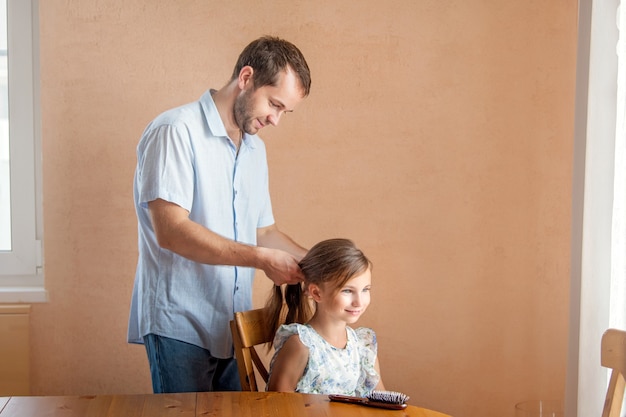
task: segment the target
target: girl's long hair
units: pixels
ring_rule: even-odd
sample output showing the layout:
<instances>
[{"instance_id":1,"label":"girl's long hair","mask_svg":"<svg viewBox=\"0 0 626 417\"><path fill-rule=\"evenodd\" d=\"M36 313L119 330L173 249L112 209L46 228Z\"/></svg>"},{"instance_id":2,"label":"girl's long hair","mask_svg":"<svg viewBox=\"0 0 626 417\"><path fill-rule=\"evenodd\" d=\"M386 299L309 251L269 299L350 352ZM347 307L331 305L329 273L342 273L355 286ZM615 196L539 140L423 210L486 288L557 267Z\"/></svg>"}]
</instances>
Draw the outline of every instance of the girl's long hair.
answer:
<instances>
[{"instance_id":1,"label":"girl's long hair","mask_svg":"<svg viewBox=\"0 0 626 417\"><path fill-rule=\"evenodd\" d=\"M340 290L350 279L372 267L371 261L355 245L350 239L337 238L322 241L313 246L299 263L305 278L303 283L291 285L275 286L265 306L269 309L269 325L273 335L282 324L298 323L303 324L310 320L314 313L313 307L305 290L310 284L324 285L334 293Z\"/></svg>"}]
</instances>

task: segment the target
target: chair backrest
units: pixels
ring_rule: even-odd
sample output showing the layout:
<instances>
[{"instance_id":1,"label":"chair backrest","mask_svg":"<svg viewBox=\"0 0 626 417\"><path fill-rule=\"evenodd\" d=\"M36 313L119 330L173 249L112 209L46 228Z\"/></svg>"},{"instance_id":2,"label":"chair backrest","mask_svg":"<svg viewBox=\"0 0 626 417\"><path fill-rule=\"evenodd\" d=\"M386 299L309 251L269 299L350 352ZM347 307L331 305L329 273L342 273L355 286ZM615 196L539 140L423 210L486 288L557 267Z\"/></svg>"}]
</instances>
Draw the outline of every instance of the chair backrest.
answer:
<instances>
[{"instance_id":1,"label":"chair backrest","mask_svg":"<svg viewBox=\"0 0 626 417\"><path fill-rule=\"evenodd\" d=\"M626 331L612 329L608 329L603 335L601 343L601 365L612 370L604 406L602 417L619 417L624 398L625 388L626 362Z\"/></svg>"},{"instance_id":2,"label":"chair backrest","mask_svg":"<svg viewBox=\"0 0 626 417\"><path fill-rule=\"evenodd\" d=\"M234 319L230 323L236 359L238 367L241 385L243 391L258 391L258 387L255 374L255 367L263 380L267 383L269 375L267 370L256 349L269 342L272 342L272 337L271 330L268 326L268 322L267 318L268 312L267 308L263 308L242 312L235 312Z\"/></svg>"}]
</instances>

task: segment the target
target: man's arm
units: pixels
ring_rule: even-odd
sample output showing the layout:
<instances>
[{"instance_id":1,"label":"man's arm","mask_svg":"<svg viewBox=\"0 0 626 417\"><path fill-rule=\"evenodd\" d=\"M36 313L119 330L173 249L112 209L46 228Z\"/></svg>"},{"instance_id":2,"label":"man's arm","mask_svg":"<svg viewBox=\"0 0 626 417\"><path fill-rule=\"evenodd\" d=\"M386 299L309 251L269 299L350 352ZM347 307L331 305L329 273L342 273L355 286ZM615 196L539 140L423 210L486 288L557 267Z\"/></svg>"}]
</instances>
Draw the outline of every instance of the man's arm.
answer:
<instances>
[{"instance_id":1,"label":"man's arm","mask_svg":"<svg viewBox=\"0 0 626 417\"><path fill-rule=\"evenodd\" d=\"M291 239L290 237L279 230L275 224L264 228L257 229L257 244L263 247L283 250L289 253L299 261L305 256L308 250L304 248Z\"/></svg>"},{"instance_id":2,"label":"man's arm","mask_svg":"<svg viewBox=\"0 0 626 417\"><path fill-rule=\"evenodd\" d=\"M189 219L189 212L176 204L160 199L148 203L151 219L158 243L161 247L193 261L206 264L253 267L263 270L270 279L278 286L285 283L294 284L304 279L294 256L279 248L247 245L222 237L203 226Z\"/></svg>"}]
</instances>

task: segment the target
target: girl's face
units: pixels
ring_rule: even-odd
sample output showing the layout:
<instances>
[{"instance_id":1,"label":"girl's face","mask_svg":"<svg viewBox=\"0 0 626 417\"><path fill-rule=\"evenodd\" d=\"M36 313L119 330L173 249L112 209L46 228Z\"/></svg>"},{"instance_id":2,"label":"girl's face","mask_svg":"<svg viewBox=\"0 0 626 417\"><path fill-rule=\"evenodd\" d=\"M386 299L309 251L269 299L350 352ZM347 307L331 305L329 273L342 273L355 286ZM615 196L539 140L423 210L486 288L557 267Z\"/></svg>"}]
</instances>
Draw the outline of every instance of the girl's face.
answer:
<instances>
[{"instance_id":1,"label":"girl's face","mask_svg":"<svg viewBox=\"0 0 626 417\"><path fill-rule=\"evenodd\" d=\"M348 280L336 293L325 285L318 287L318 294L313 296L317 304L317 310L349 324L357 321L367 308L370 302L371 272L369 268L366 271Z\"/></svg>"}]
</instances>

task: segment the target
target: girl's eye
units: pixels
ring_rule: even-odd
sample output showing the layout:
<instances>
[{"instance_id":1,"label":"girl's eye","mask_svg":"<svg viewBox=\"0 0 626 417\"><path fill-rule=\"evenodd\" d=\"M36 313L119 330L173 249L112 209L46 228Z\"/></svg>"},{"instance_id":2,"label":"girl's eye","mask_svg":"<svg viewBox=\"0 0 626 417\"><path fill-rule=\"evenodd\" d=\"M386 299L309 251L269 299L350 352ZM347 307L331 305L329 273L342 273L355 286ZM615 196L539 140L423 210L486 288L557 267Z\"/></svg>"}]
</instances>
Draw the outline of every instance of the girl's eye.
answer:
<instances>
[{"instance_id":1,"label":"girl's eye","mask_svg":"<svg viewBox=\"0 0 626 417\"><path fill-rule=\"evenodd\" d=\"M280 106L275 103L270 101L270 105L275 108L278 109Z\"/></svg>"},{"instance_id":2,"label":"girl's eye","mask_svg":"<svg viewBox=\"0 0 626 417\"><path fill-rule=\"evenodd\" d=\"M353 291L349 289L348 289L343 289L342 292L343 293L349 294Z\"/></svg>"}]
</instances>

